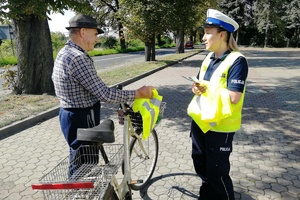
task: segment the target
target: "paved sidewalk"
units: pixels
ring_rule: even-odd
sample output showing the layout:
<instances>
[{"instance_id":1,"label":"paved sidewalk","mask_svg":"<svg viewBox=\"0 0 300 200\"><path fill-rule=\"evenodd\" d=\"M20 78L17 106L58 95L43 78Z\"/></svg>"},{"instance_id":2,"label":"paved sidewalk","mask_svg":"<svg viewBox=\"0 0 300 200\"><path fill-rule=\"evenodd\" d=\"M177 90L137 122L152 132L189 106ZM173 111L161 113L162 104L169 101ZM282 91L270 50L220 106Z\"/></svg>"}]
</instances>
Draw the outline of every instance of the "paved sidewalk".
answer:
<instances>
[{"instance_id":1,"label":"paved sidewalk","mask_svg":"<svg viewBox=\"0 0 300 200\"><path fill-rule=\"evenodd\" d=\"M243 117L244 115L242 128L235 136L233 152L231 157L232 167L231 172L234 184L236 199L249 200L300 200L300 108L299 104L300 98L300 51L249 49L241 50L249 60L250 68ZM185 60L178 64L166 68L125 87L125 89L135 89L143 85L155 85L167 104L167 108L163 119L157 130L159 135L160 149L157 167L150 185L142 191L134 191L134 199L157 200L174 200L197 199L201 181L195 174L190 156L191 150L191 142L189 136L190 119L186 113L187 106L192 97L190 90L191 83L182 77L196 75L205 53L200 53ZM66 157L68 153L67 147L59 128L58 117L55 117L35 126L5 138L0 138L0 199L11 200L42 199L42 193L31 190L31 184L37 182L40 177L54 167L61 159ZM113 105L104 104L102 111L102 118L109 117L116 119ZM120 141L121 133L116 131L117 141Z\"/></svg>"}]
</instances>

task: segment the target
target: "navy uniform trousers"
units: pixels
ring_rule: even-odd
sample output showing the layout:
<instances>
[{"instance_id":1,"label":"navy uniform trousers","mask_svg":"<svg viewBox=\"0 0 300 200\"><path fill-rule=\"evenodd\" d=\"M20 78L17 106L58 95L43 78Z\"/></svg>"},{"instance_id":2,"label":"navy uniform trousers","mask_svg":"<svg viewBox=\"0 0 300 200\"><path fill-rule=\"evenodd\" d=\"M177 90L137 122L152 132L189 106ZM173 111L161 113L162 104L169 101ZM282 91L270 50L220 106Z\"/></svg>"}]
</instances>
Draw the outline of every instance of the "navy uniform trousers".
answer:
<instances>
[{"instance_id":1,"label":"navy uniform trousers","mask_svg":"<svg viewBox=\"0 0 300 200\"><path fill-rule=\"evenodd\" d=\"M77 150L81 145L85 145L92 144L91 142L81 141L77 141L77 128L91 128L100 124L100 109L101 105L99 101L96 104L91 107L85 108L60 108L59 114L59 118L62 132L69 146L70 152L70 161L69 172L68 174L70 178L80 166L82 164L89 161L85 161L83 156L80 155L83 153ZM98 156L94 158L94 159L98 159ZM97 154L99 152L94 152Z\"/></svg>"},{"instance_id":2,"label":"navy uniform trousers","mask_svg":"<svg viewBox=\"0 0 300 200\"><path fill-rule=\"evenodd\" d=\"M202 180L202 185L200 188L200 195L199 199L210 200L234 200L234 196L233 185L232 181L229 175L230 169L230 164L229 157L232 151L232 144L234 133L222 133L210 131L204 134L202 131L194 121L192 121L191 128L192 150L192 156L194 167L196 172Z\"/></svg>"}]
</instances>

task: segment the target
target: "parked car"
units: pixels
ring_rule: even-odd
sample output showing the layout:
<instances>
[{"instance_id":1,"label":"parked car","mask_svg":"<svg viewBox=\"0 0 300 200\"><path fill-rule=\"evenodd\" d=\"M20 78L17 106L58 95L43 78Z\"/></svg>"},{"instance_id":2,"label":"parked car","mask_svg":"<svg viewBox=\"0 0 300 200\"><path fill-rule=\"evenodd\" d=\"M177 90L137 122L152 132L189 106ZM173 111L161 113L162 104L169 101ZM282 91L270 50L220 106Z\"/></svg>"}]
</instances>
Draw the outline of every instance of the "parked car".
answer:
<instances>
[{"instance_id":1,"label":"parked car","mask_svg":"<svg viewBox=\"0 0 300 200\"><path fill-rule=\"evenodd\" d=\"M188 41L186 42L184 47L187 48L194 48L194 43L192 41Z\"/></svg>"}]
</instances>

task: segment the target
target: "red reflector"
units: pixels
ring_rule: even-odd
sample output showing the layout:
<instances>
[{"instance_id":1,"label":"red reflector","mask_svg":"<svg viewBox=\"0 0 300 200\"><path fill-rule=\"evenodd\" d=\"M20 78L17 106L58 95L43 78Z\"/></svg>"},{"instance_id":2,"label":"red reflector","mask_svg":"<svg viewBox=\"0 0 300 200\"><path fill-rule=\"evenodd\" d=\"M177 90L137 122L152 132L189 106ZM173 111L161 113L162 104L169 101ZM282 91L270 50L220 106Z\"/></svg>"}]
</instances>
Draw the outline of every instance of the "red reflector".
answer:
<instances>
[{"instance_id":1,"label":"red reflector","mask_svg":"<svg viewBox=\"0 0 300 200\"><path fill-rule=\"evenodd\" d=\"M49 190L72 189L85 189L94 188L94 183L92 182L76 182L72 183L61 183L43 184L32 184L32 189L35 190Z\"/></svg>"}]
</instances>

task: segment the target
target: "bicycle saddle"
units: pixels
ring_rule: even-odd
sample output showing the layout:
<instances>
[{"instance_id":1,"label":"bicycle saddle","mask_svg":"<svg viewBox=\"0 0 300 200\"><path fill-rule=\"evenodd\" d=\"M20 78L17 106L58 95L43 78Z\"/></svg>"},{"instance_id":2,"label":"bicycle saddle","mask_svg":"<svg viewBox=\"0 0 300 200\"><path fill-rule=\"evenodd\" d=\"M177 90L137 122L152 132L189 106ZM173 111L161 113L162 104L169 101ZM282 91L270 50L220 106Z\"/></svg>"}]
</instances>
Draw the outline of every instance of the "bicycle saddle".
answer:
<instances>
[{"instance_id":1,"label":"bicycle saddle","mask_svg":"<svg viewBox=\"0 0 300 200\"><path fill-rule=\"evenodd\" d=\"M83 141L87 141L103 143L111 143L115 142L114 131L114 122L110 119L106 119L97 126L96 126L92 128L78 128L77 131L77 140Z\"/></svg>"}]
</instances>

